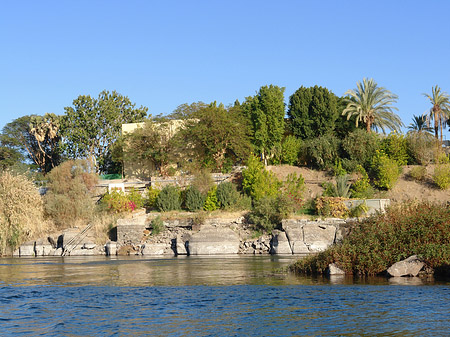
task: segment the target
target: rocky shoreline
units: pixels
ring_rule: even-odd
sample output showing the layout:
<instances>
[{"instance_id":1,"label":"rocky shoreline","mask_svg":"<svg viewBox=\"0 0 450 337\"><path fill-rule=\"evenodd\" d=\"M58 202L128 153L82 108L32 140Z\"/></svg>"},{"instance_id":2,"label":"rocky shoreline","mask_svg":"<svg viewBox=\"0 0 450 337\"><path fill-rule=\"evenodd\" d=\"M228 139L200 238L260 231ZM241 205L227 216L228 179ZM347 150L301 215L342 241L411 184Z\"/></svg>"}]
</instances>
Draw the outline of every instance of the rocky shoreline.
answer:
<instances>
[{"instance_id":1,"label":"rocky shoreline","mask_svg":"<svg viewBox=\"0 0 450 337\"><path fill-rule=\"evenodd\" d=\"M307 255L319 252L336 243L340 242L347 233L354 222L354 219L345 220L333 218L319 220L289 219L283 220L281 230L274 230L271 235L266 234L257 236L242 216L230 219L216 218L207 218L200 225L191 217L186 217L163 221L165 229L159 235L152 235L151 221L155 218L156 214L147 214L138 212L130 217L117 220L117 240L108 242L103 245L96 245L92 234L81 235L82 231L75 228L66 230L59 234L28 242L22 245L14 252L14 256L53 256L122 255L167 256L192 255L231 255L235 254L258 255L268 254L287 255Z\"/></svg>"}]
</instances>

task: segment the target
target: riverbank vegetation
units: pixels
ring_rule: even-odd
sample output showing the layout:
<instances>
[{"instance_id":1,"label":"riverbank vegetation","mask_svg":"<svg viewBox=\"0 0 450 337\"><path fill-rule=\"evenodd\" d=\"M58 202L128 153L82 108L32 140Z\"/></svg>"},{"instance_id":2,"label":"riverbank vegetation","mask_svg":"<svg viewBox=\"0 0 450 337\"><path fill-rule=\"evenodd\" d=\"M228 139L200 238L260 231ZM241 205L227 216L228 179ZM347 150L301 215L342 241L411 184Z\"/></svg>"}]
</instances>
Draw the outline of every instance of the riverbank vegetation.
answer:
<instances>
[{"instance_id":1,"label":"riverbank vegetation","mask_svg":"<svg viewBox=\"0 0 450 337\"><path fill-rule=\"evenodd\" d=\"M286 107L284 101L285 89L274 85L262 86L254 95L226 106L218 102L183 104L168 116L147 116L148 107L137 107L129 98L116 92L103 91L95 98L81 94L60 115L52 114L23 116L6 125L0 135L0 167L3 172L14 172L13 177L23 177L47 188L47 194L42 198L43 220L53 231L98 220L105 232L117 216L143 208L147 211L171 212L175 211L206 212L247 210L247 220L253 223L256 230L270 232L279 225L282 218L292 215L335 216L343 217L364 214L365 209L349 210L342 202L348 198L365 199L384 195L395 187L405 165L420 165L411 175L411 179L422 184L421 188L447 190L450 186L450 164L439 137L448 120L449 110L448 95L435 86L428 98L432 104L429 115L415 116L406 134L401 133L402 121L395 113L397 96L370 79L364 79L340 98L323 86L301 87L292 94ZM182 188L178 186L150 186L142 192L138 190L99 192L95 185L98 177L115 175L123 178L126 165L137 166L137 171L144 172L147 180L154 176L194 176L193 182ZM300 173L278 176L267 166L293 165L327 172L328 177L314 194L307 189L305 179ZM14 248L27 237L14 235L5 219L1 224L4 229L2 239ZM230 173L230 181L215 185L210 173ZM122 133L122 123L142 123L132 132ZM437 165L431 174L426 171L429 164ZM434 121L434 136L429 122Z\"/></svg>"},{"instance_id":2,"label":"riverbank vegetation","mask_svg":"<svg viewBox=\"0 0 450 337\"><path fill-rule=\"evenodd\" d=\"M348 274L369 275L374 275L382 273L391 265L412 255L416 255L423 260L428 268L432 268L438 273L444 271L450 267L450 208L441 204L409 202L404 204L396 205L389 208L385 214L380 213L356 224L352 229L350 234L341 243L315 255L298 261L290 267L293 272L305 274L325 274L330 263L335 263Z\"/></svg>"}]
</instances>

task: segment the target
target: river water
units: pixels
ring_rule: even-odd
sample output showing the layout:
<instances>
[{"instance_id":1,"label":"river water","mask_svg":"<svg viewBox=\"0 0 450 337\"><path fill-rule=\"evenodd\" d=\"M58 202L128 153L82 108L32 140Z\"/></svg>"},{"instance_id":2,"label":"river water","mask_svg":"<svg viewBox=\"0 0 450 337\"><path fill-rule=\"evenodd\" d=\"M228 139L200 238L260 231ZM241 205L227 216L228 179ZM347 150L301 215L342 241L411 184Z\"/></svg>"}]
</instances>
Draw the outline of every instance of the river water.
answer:
<instances>
[{"instance_id":1,"label":"river water","mask_svg":"<svg viewBox=\"0 0 450 337\"><path fill-rule=\"evenodd\" d=\"M140 336L144 335L157 336L450 336L450 283L407 279L363 278L342 277L326 278L300 277L280 271L294 260L289 257L257 256L259 257L228 257L145 258L141 257L114 258L100 257L30 258L0 259L0 336Z\"/></svg>"}]
</instances>

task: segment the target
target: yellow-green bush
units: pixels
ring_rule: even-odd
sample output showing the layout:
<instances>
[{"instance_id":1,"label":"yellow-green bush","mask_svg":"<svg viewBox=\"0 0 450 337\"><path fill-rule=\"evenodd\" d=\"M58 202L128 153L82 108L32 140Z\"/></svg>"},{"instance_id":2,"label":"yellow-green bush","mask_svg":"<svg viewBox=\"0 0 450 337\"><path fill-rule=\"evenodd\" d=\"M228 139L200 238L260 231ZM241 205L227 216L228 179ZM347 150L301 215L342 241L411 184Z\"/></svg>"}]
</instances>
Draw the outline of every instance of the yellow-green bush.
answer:
<instances>
[{"instance_id":1,"label":"yellow-green bush","mask_svg":"<svg viewBox=\"0 0 450 337\"><path fill-rule=\"evenodd\" d=\"M316 198L315 203L316 210L318 215L326 217L335 217L342 218L348 216L349 210L344 202L348 198L336 197L325 197L323 196Z\"/></svg>"},{"instance_id":2,"label":"yellow-green bush","mask_svg":"<svg viewBox=\"0 0 450 337\"><path fill-rule=\"evenodd\" d=\"M420 182L424 181L426 176L427 171L425 166L418 166L413 168L410 170L409 175L413 180Z\"/></svg>"},{"instance_id":3,"label":"yellow-green bush","mask_svg":"<svg viewBox=\"0 0 450 337\"><path fill-rule=\"evenodd\" d=\"M434 183L442 190L448 189L450 186L450 164L443 164L435 167L433 178Z\"/></svg>"}]
</instances>

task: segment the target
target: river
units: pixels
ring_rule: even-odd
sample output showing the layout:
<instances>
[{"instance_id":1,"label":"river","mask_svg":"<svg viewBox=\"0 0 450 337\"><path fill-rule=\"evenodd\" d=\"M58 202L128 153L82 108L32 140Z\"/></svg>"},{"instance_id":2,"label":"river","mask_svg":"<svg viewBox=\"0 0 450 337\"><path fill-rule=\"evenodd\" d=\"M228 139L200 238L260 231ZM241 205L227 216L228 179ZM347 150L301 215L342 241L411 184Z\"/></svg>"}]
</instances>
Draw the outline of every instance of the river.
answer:
<instances>
[{"instance_id":1,"label":"river","mask_svg":"<svg viewBox=\"0 0 450 337\"><path fill-rule=\"evenodd\" d=\"M450 336L450 283L405 279L335 277L329 278L301 277L282 272L282 268L293 261L291 257L258 256L254 257L232 256L226 257L149 258L139 257L124 257L6 258L0 259L0 336L7 336L140 336L144 335L157 336Z\"/></svg>"}]
</instances>

